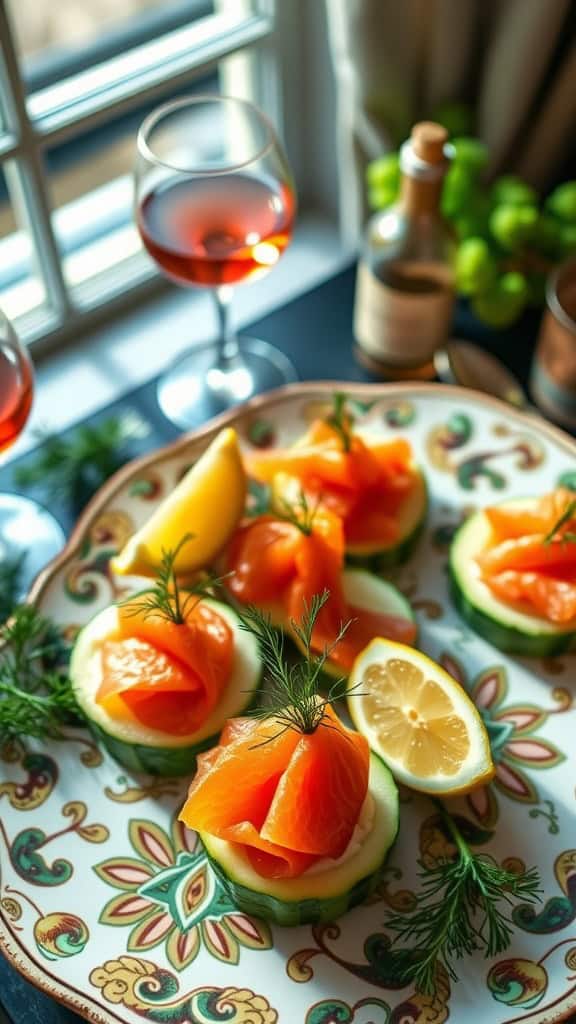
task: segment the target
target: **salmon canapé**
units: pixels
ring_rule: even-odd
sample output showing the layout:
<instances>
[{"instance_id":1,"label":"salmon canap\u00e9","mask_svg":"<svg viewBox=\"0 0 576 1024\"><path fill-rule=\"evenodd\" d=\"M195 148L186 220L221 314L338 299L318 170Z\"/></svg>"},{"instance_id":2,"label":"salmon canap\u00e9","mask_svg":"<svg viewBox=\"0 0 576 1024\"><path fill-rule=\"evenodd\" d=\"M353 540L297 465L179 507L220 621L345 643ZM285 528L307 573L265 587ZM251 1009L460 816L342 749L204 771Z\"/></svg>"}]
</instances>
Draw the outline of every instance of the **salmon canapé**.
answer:
<instances>
[{"instance_id":1,"label":"salmon canap\u00e9","mask_svg":"<svg viewBox=\"0 0 576 1024\"><path fill-rule=\"evenodd\" d=\"M492 536L490 545L476 557L483 580L497 598L506 603L524 608L554 624L563 625L576 618L576 498L573 493L563 488L559 488L527 506L522 503L511 503L486 509L485 514L490 524Z\"/></svg>"}]
</instances>

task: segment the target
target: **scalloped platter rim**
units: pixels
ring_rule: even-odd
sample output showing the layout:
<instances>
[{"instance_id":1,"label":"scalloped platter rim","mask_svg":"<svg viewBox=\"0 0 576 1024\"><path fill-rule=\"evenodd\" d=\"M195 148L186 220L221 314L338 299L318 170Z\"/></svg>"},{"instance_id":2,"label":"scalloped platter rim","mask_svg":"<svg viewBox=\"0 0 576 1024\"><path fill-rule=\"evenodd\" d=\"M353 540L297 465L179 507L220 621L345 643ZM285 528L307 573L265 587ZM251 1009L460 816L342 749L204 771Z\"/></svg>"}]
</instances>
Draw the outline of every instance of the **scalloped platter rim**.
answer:
<instances>
[{"instance_id":1,"label":"scalloped platter rim","mask_svg":"<svg viewBox=\"0 0 576 1024\"><path fill-rule=\"evenodd\" d=\"M576 792L574 787L575 655L531 660L506 656L469 631L449 602L446 584L447 550L455 528L470 511L506 497L540 493L561 482L576 490L576 443L559 429L477 392L439 385L368 385L328 381L293 385L253 399L178 440L123 467L86 507L63 553L40 575L28 597L56 620L70 644L80 626L123 592L108 562L224 424L236 426L244 446L264 447L293 440L330 402L333 390L345 391L362 427L378 435L408 437L425 471L431 496L428 524L415 554L392 577L416 607L422 648L445 665L474 698L487 724L498 769L494 784L454 803L473 845L504 861L539 865L544 893L540 905L517 907L508 951L488 961L479 956L456 962L457 983L441 970L435 997L423 997L396 981L387 967L386 910L409 907L419 886L416 859L432 864L448 843L428 800L403 792L400 835L376 898L330 925L281 930L238 912L218 888L195 837L175 820L185 782L129 775L97 747L86 731L73 728L67 740L4 751L0 777L0 949L27 979L92 1022L226 1024L418 1024L438 1024L466 1013L472 1024L524 1022L547 1024L567 1019L576 1009Z\"/></svg>"}]
</instances>

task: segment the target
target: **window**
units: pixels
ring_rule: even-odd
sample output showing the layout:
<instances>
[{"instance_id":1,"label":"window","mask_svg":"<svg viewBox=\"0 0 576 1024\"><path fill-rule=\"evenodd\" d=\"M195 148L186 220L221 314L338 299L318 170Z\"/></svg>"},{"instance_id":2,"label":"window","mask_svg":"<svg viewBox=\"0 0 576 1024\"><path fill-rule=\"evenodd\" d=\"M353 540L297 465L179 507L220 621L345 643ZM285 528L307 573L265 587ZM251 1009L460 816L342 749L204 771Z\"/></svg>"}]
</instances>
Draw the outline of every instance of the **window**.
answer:
<instances>
[{"instance_id":1,"label":"window","mask_svg":"<svg viewBox=\"0 0 576 1024\"><path fill-rule=\"evenodd\" d=\"M278 55L291 30L293 40L298 30L287 25L286 6L272 0L127 0L12 0L0 5L0 303L27 343L40 346L79 332L106 309L127 301L157 276L133 228L131 172L136 128L146 113L164 99L195 90L232 92L255 100L281 128L281 98L287 61ZM297 0L294 7L305 10L305 0Z\"/></svg>"}]
</instances>

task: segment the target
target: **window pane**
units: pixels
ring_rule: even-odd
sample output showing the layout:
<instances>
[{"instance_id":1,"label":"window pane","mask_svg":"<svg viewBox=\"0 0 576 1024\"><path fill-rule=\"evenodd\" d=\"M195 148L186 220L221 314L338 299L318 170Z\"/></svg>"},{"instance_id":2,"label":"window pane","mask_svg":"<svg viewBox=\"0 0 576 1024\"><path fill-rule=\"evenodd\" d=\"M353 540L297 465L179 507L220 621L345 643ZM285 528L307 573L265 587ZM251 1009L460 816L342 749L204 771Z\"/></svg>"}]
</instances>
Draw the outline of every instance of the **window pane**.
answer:
<instances>
[{"instance_id":1,"label":"window pane","mask_svg":"<svg viewBox=\"0 0 576 1024\"><path fill-rule=\"evenodd\" d=\"M4 91L5 87L4 76L0 65L0 140L4 141L2 138L3 133L7 133L9 129L15 127L11 123L8 117L8 108L7 97Z\"/></svg>"},{"instance_id":2,"label":"window pane","mask_svg":"<svg viewBox=\"0 0 576 1024\"><path fill-rule=\"evenodd\" d=\"M90 131L46 152L45 158L55 234L61 251L65 279L72 288L84 291L87 283L133 259L136 254L147 260L134 224L132 175L135 160L137 130L144 117L155 107L154 103ZM186 92L218 92L219 76L215 73L196 82L194 90L188 88Z\"/></svg>"},{"instance_id":3,"label":"window pane","mask_svg":"<svg viewBox=\"0 0 576 1024\"><path fill-rule=\"evenodd\" d=\"M160 34L213 12L214 0L124 0L120 3L115 0L8 0L8 8L15 32L29 91L41 88L77 71L123 52L129 47L156 37Z\"/></svg>"},{"instance_id":4,"label":"window pane","mask_svg":"<svg viewBox=\"0 0 576 1024\"><path fill-rule=\"evenodd\" d=\"M32 242L28 233L17 221L8 188L8 180L11 173L15 173L14 162L8 162L6 166L7 176L0 167L0 306L9 318L16 321L23 316L32 312L48 314L45 305L46 296L43 282L36 270Z\"/></svg>"},{"instance_id":5,"label":"window pane","mask_svg":"<svg viewBox=\"0 0 576 1024\"><path fill-rule=\"evenodd\" d=\"M130 129L113 134L107 127L88 141L81 139L45 153L45 160L49 176L48 183L55 233L62 257L63 272L67 282L73 289L112 266L120 264L139 251L140 245L132 219L132 171L135 131Z\"/></svg>"}]
</instances>

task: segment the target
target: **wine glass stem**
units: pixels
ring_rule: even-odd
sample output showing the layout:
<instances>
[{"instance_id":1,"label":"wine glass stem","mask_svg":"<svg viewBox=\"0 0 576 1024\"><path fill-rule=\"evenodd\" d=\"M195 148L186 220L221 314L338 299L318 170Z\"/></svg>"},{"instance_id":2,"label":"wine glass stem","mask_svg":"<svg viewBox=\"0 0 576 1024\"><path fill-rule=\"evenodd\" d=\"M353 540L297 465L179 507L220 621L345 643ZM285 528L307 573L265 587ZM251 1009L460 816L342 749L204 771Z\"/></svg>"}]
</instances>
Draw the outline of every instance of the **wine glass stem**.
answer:
<instances>
[{"instance_id":1,"label":"wine glass stem","mask_svg":"<svg viewBox=\"0 0 576 1024\"><path fill-rule=\"evenodd\" d=\"M239 354L239 346L236 332L232 326L230 309L232 290L229 286L223 285L213 290L218 320L217 367L223 370L231 368L232 364L237 362Z\"/></svg>"}]
</instances>

